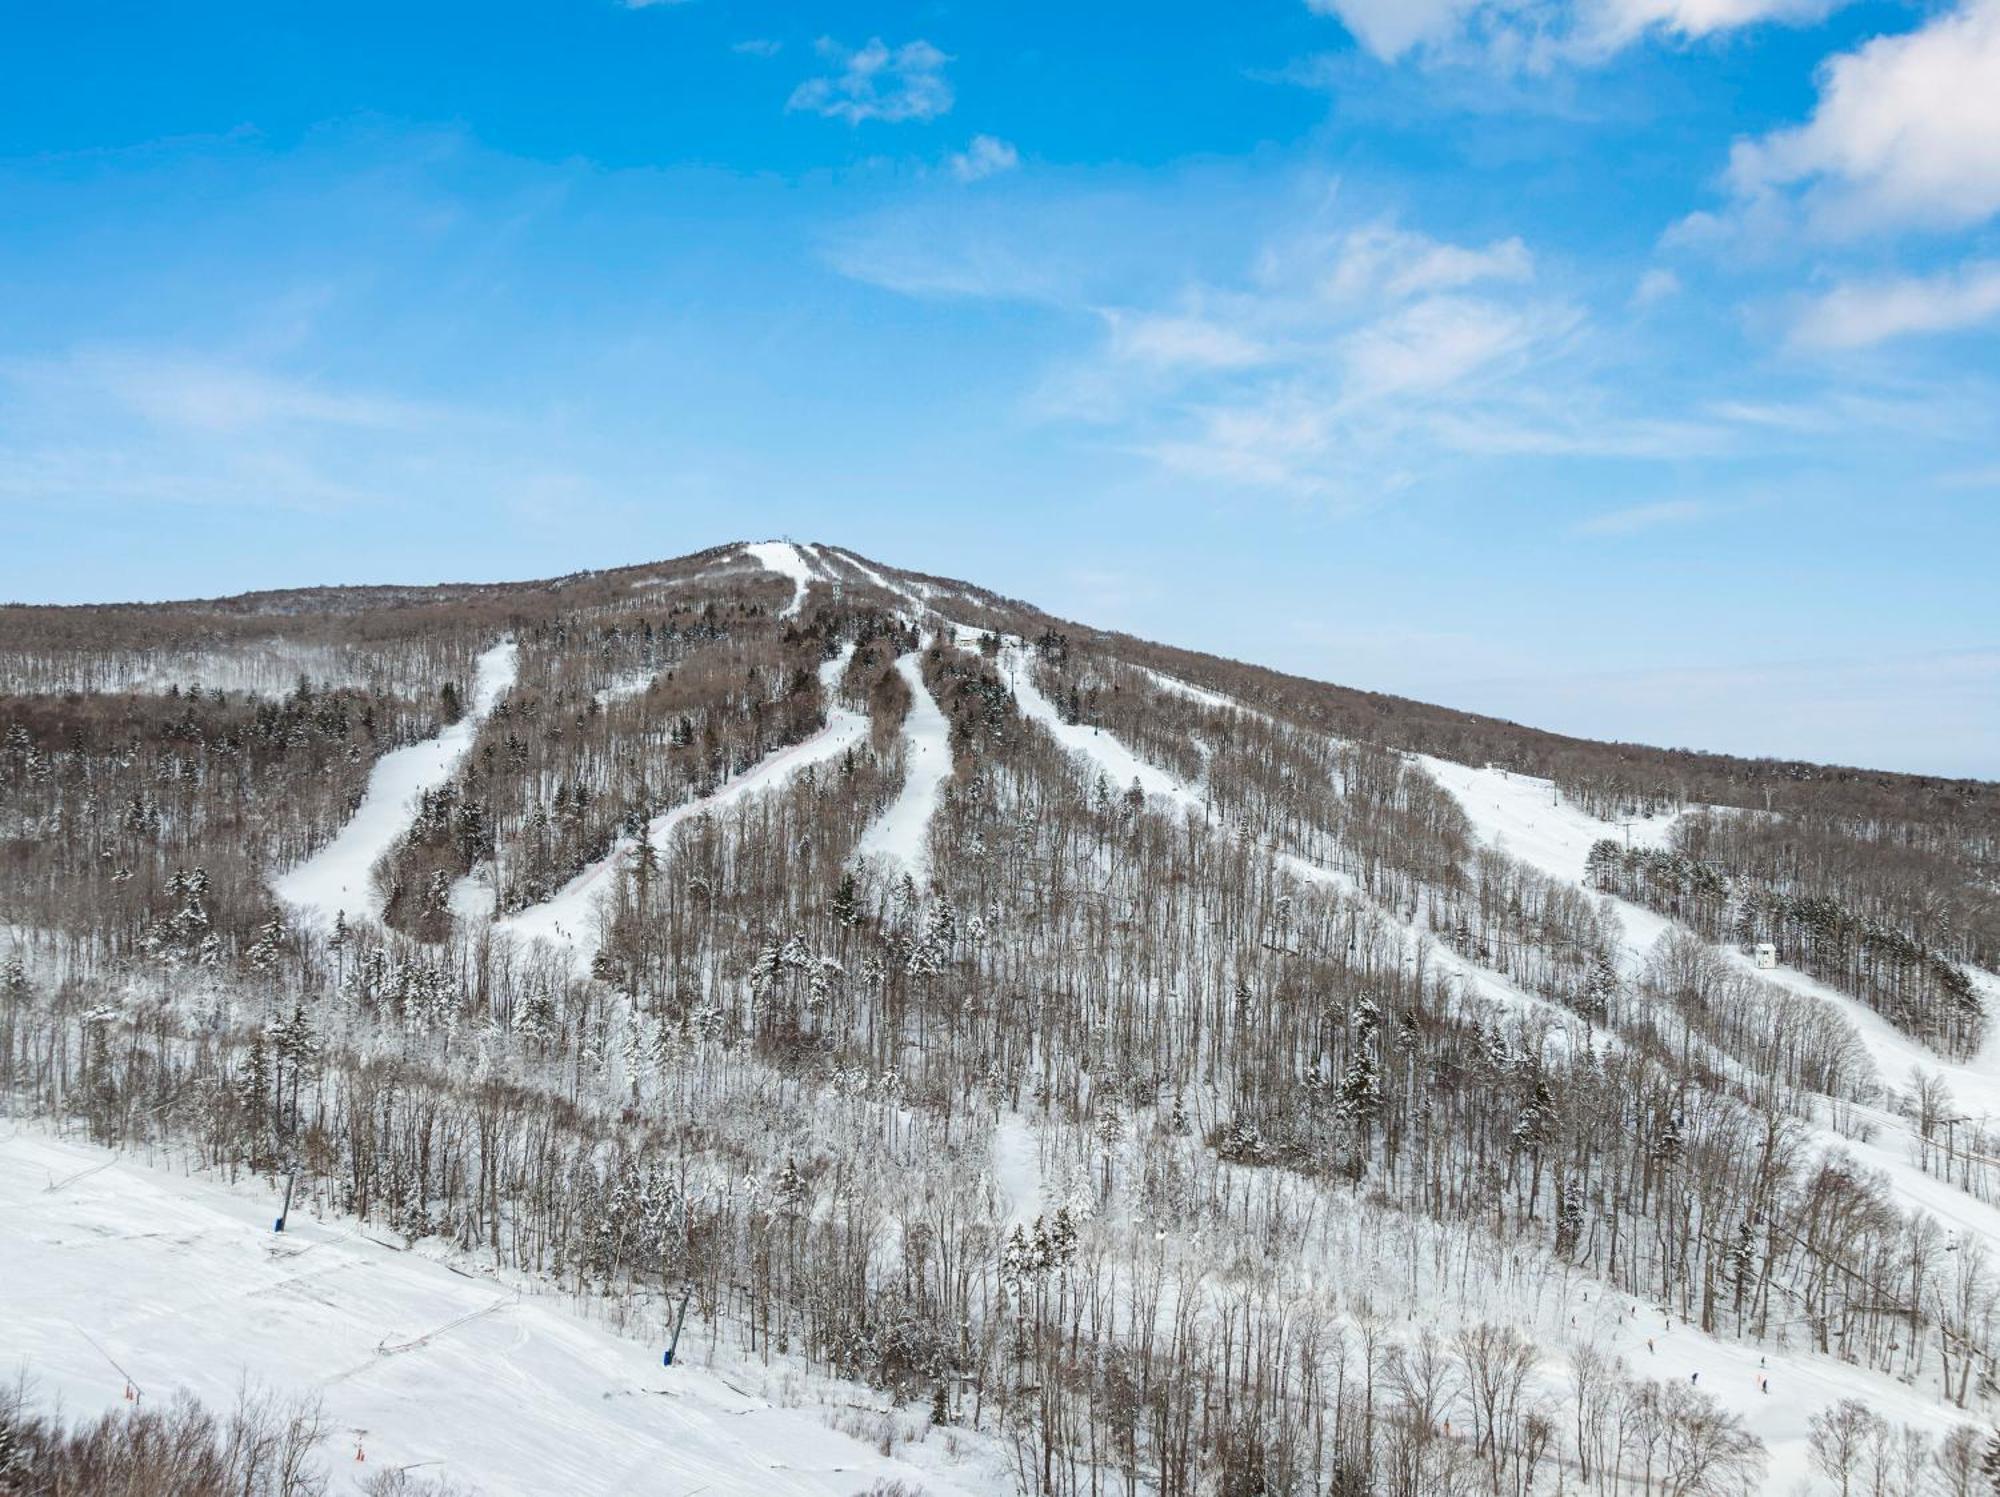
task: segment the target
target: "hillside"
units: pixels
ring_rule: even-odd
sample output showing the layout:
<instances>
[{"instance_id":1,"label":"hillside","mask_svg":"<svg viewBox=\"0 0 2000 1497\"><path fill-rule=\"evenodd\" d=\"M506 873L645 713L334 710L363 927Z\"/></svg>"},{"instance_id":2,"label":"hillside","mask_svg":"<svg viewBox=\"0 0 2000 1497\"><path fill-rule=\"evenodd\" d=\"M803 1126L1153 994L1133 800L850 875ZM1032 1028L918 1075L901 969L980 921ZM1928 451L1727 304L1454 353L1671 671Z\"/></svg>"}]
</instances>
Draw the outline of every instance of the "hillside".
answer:
<instances>
[{"instance_id":1,"label":"hillside","mask_svg":"<svg viewBox=\"0 0 2000 1497\"><path fill-rule=\"evenodd\" d=\"M0 610L0 1087L0 1312L28 1369L79 1412L123 1400L110 1355L148 1386L225 1402L240 1376L320 1394L335 1426L375 1430L386 1455L485 1491L854 1491L896 1480L933 1492L1835 1492L1843 1469L1907 1493L1978 1491L2000 1393L2000 1157L2000 785L1580 740L1098 631L966 583L903 571L832 545L765 542L537 583L316 590L174 604ZM667 1309L687 1293L692 1352L661 1368ZM296 1174L295 1233L261 1231Z\"/></svg>"}]
</instances>

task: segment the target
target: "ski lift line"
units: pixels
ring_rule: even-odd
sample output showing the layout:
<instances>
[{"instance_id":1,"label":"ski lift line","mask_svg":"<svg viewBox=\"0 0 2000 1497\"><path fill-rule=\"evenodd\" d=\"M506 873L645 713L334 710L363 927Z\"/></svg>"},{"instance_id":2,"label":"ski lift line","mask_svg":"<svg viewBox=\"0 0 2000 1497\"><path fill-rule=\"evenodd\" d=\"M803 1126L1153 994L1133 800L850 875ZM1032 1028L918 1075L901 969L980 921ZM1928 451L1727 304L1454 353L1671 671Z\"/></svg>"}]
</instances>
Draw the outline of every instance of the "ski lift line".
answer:
<instances>
[{"instance_id":1,"label":"ski lift line","mask_svg":"<svg viewBox=\"0 0 2000 1497\"><path fill-rule=\"evenodd\" d=\"M79 1325L71 1319L70 1324L124 1379L127 1386L132 1392L133 1401L137 1402L143 1399L143 1387L100 1343Z\"/></svg>"}]
</instances>

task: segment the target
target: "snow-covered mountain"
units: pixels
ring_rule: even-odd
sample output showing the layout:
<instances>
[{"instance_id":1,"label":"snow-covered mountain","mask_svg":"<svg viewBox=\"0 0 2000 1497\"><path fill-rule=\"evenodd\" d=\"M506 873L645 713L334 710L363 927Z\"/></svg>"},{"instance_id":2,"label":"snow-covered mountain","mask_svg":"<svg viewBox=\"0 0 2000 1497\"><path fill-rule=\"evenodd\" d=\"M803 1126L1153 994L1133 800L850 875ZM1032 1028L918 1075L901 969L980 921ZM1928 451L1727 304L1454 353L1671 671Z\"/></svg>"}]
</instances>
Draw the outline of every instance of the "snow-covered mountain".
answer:
<instances>
[{"instance_id":1,"label":"snow-covered mountain","mask_svg":"<svg viewBox=\"0 0 2000 1497\"><path fill-rule=\"evenodd\" d=\"M544 583L278 594L149 608L9 609L0 639L0 1086L0 1326L44 1401L81 1416L186 1389L220 1407L243 1378L323 1406L332 1491L398 1476L502 1492L1705 1492L1985 1490L2000 1322L1995 1106L2000 1104L2000 786L1582 741L1093 630L972 585L903 571L834 545L770 541Z\"/></svg>"}]
</instances>

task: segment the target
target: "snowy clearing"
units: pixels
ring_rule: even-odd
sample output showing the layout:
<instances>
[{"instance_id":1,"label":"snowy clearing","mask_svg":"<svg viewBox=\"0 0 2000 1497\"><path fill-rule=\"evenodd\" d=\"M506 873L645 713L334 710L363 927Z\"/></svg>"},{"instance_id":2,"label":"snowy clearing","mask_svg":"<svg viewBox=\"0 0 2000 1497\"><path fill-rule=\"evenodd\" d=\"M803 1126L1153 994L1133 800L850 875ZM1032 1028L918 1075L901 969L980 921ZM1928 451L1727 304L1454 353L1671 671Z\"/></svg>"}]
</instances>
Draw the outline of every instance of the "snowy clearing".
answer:
<instances>
[{"instance_id":1,"label":"snowy clearing","mask_svg":"<svg viewBox=\"0 0 2000 1497\"><path fill-rule=\"evenodd\" d=\"M772 753L708 796L676 806L652 819L647 834L655 847L663 847L676 825L778 785L802 769L838 755L867 739L869 719L838 704L835 692L854 646L848 645L837 658L822 665L819 676L828 704L826 725L810 737ZM636 841L621 835L608 854L584 870L547 901L498 921L495 928L526 942L541 941L571 947L578 972L586 974L603 938L599 906Z\"/></svg>"},{"instance_id":2,"label":"snowy clearing","mask_svg":"<svg viewBox=\"0 0 2000 1497\"><path fill-rule=\"evenodd\" d=\"M1007 1204L1007 1212L1003 1226L1007 1229L1030 1222L1045 1211L1039 1143L1032 1124L1018 1111L1009 1111L1000 1118L992 1140L992 1168L995 1187Z\"/></svg>"},{"instance_id":3,"label":"snowy clearing","mask_svg":"<svg viewBox=\"0 0 2000 1497\"><path fill-rule=\"evenodd\" d=\"M928 867L927 843L930 824L944 786L953 773L948 724L925 685L916 657L907 654L895 661L895 668L910 690L911 705L903 723L904 775L902 789L893 803L867 828L856 849L856 860L879 859L921 881Z\"/></svg>"},{"instance_id":4,"label":"snowy clearing","mask_svg":"<svg viewBox=\"0 0 2000 1497\"><path fill-rule=\"evenodd\" d=\"M811 1408L782 1408L751 1388L767 1376L760 1366L726 1377L699 1365L707 1344L691 1324L675 1368L661 1367L661 1347L626 1340L563 1312L555 1301L370 1239L348 1222L317 1222L295 1212L283 1237L273 1234L270 1200L129 1162L94 1148L23 1132L0 1143L0 1323L7 1327L8 1374L24 1366L43 1398L75 1418L123 1407L127 1372L145 1400L162 1403L183 1387L217 1410L229 1407L244 1376L280 1394L320 1393L334 1435L323 1453L340 1493L385 1468L423 1463L423 1475L473 1484L489 1497L591 1492L706 1493L713 1497L849 1497L880 1479L903 1480L941 1497L986 1486L956 1486L828 1427ZM864 1391L827 1384L821 1395L866 1399ZM943 1455L923 1447L926 1465Z\"/></svg>"},{"instance_id":5,"label":"snowy clearing","mask_svg":"<svg viewBox=\"0 0 2000 1497\"><path fill-rule=\"evenodd\" d=\"M647 669L629 672L621 675L594 694L594 700L599 706L641 695L648 691L658 675L658 671Z\"/></svg>"},{"instance_id":6,"label":"snowy clearing","mask_svg":"<svg viewBox=\"0 0 2000 1497\"><path fill-rule=\"evenodd\" d=\"M408 827L417 796L445 784L471 746L485 717L513 685L518 671L518 645L507 639L478 656L472 700L462 718L432 738L385 754L373 766L363 801L351 819L325 847L273 881L274 894L310 923L323 929L331 926L340 911L350 920L380 918L380 900L373 886L373 864L393 847Z\"/></svg>"}]
</instances>

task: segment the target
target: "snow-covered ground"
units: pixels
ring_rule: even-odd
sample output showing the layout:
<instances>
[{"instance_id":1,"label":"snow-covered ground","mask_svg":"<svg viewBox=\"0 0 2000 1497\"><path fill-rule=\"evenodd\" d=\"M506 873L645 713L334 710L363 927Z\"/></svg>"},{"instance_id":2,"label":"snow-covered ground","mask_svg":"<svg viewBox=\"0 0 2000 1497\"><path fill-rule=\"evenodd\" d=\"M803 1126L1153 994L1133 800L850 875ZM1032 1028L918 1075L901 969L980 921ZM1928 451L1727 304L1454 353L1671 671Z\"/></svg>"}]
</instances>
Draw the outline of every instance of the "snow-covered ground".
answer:
<instances>
[{"instance_id":1,"label":"snow-covered ground","mask_svg":"<svg viewBox=\"0 0 2000 1497\"><path fill-rule=\"evenodd\" d=\"M928 868L928 830L942 791L953 770L948 723L925 685L916 656L907 654L895 661L895 668L910 690L911 706L903 724L904 780L896 800L867 828L856 849L857 860L879 859L895 871L907 871L921 882Z\"/></svg>"},{"instance_id":2,"label":"snow-covered ground","mask_svg":"<svg viewBox=\"0 0 2000 1497\"><path fill-rule=\"evenodd\" d=\"M756 1387L772 1381L762 1366L712 1370L704 1365L706 1342L691 1323L673 1369L661 1366L661 1345L630 1341L566 1313L556 1301L373 1239L350 1221L317 1222L295 1210L283 1237L271 1233L275 1204L260 1195L145 1167L87 1146L20 1131L0 1144L0 1344L9 1378L25 1368L41 1397L75 1418L122 1407L128 1374L144 1400L163 1403L183 1387L217 1410L228 1409L243 1378L281 1395L318 1393L334 1435L324 1453L340 1494L381 1470L411 1465L500 1497L593 1492L719 1497L851 1497L879 1480L901 1480L938 1497L993 1489L977 1468L940 1474L936 1444L905 1447L926 1470L830 1428L812 1406L782 1407ZM817 1385L843 1407L870 1394L840 1385Z\"/></svg>"},{"instance_id":3,"label":"snow-covered ground","mask_svg":"<svg viewBox=\"0 0 2000 1497\"><path fill-rule=\"evenodd\" d=\"M835 691L854 647L848 645L838 657L823 664L818 674L828 702L827 721L820 731L765 758L706 797L681 804L652 819L647 832L654 847L663 849L672 830L684 820L723 808L743 798L777 786L805 767L837 756L867 739L869 719L839 704ZM587 973L603 938L600 904L636 842L621 835L608 854L580 873L548 900L498 921L495 928L524 942L542 941L570 947L578 971Z\"/></svg>"},{"instance_id":4,"label":"snow-covered ground","mask_svg":"<svg viewBox=\"0 0 2000 1497\"><path fill-rule=\"evenodd\" d=\"M1676 818L1663 816L1635 820L1628 824L1607 822L1563 801L1551 781L1494 767L1476 768L1420 754L1411 758L1456 797L1483 840L1548 875L1574 883L1583 882L1590 845L1607 837L1633 847L1666 846Z\"/></svg>"},{"instance_id":5,"label":"snow-covered ground","mask_svg":"<svg viewBox=\"0 0 2000 1497\"><path fill-rule=\"evenodd\" d=\"M1073 756L1082 757L1103 772L1116 791L1123 792L1136 781L1147 796L1164 798L1178 808L1206 816L1207 808L1203 797L1180 779L1136 754L1118 737L1091 725L1066 723L1053 703L1032 683L1032 661L1018 645L1006 646L1012 687L1023 714L1042 725L1063 749Z\"/></svg>"},{"instance_id":6,"label":"snow-covered ground","mask_svg":"<svg viewBox=\"0 0 2000 1497\"><path fill-rule=\"evenodd\" d=\"M1030 1222L1045 1211L1039 1144L1032 1124L1020 1112L1010 1111L1002 1115L996 1127L992 1143L992 1164L995 1187L1006 1203L1005 1228Z\"/></svg>"},{"instance_id":7,"label":"snow-covered ground","mask_svg":"<svg viewBox=\"0 0 2000 1497\"><path fill-rule=\"evenodd\" d=\"M796 617L801 611L810 583L816 579L816 574L802 548L790 542L772 541L752 544L745 547L746 553L772 572L792 578L795 588L793 599L778 615L784 618Z\"/></svg>"},{"instance_id":8,"label":"snow-covered ground","mask_svg":"<svg viewBox=\"0 0 2000 1497\"><path fill-rule=\"evenodd\" d=\"M1550 781L1491 767L1477 768L1419 755L1418 762L1456 796L1479 838L1549 875L1582 886L1589 845L1604 836L1624 840L1624 829L1562 802ZM2000 1033L1994 1036L1980 1055L1963 1064L1950 1062L1898 1030L1858 1000L1788 967L1758 971L1751 960L1727 945L1716 951L1748 974L1829 1003L1852 1025L1886 1085L1905 1088L1913 1065L1944 1077L1961 1112L1983 1117L2000 1113ZM1882 1108L1856 1109L1878 1127L1875 1138L1859 1141L1820 1128L1814 1132L1820 1147L1845 1151L1858 1163L1881 1172L1901 1204L1927 1211L1951 1232L1974 1234L2000 1249L2000 1210L1917 1167L1912 1157L1912 1131L1907 1120ZM1668 918L1629 901L1611 897L1609 903L1622 933L1621 963L1629 975L1638 971L1661 936L1674 926ZM1632 846L1665 846L1670 836L1674 818L1656 817L1631 824ZM1977 972L1973 978L1985 988L1995 980Z\"/></svg>"},{"instance_id":9,"label":"snow-covered ground","mask_svg":"<svg viewBox=\"0 0 2000 1497\"><path fill-rule=\"evenodd\" d=\"M658 674L655 670L641 669L622 674L595 694L594 700L601 706L617 701L644 694L652 685Z\"/></svg>"},{"instance_id":10,"label":"snow-covered ground","mask_svg":"<svg viewBox=\"0 0 2000 1497\"><path fill-rule=\"evenodd\" d=\"M1270 714L1230 696L1197 686L1161 672L1139 666L1138 671L1162 691L1196 703L1207 708L1240 713L1270 721Z\"/></svg>"},{"instance_id":11,"label":"snow-covered ground","mask_svg":"<svg viewBox=\"0 0 2000 1497\"><path fill-rule=\"evenodd\" d=\"M347 824L325 847L276 879L272 887L279 898L307 922L325 929L343 910L349 921L378 918L381 904L373 886L372 867L408 829L418 795L446 783L470 748L484 719L515 682L518 666L518 646L506 639L478 656L472 700L461 719L430 739L384 754L373 766L362 803Z\"/></svg>"}]
</instances>

